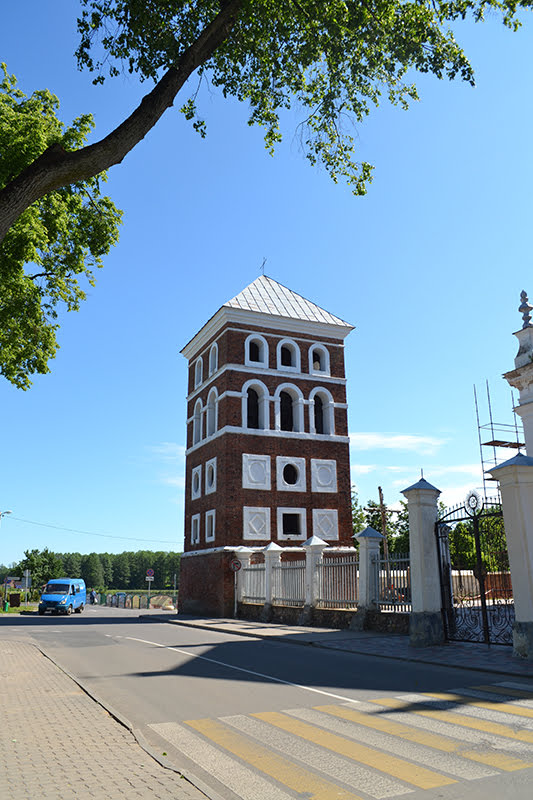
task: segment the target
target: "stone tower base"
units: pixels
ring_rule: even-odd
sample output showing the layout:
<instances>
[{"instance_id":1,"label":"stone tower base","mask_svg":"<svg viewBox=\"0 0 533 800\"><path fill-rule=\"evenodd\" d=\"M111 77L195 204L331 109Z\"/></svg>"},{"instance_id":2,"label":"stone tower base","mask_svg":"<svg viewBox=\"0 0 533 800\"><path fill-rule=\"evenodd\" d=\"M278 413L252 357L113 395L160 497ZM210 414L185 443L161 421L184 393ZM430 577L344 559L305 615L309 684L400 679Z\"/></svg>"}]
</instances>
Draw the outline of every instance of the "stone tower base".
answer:
<instances>
[{"instance_id":1,"label":"stone tower base","mask_svg":"<svg viewBox=\"0 0 533 800\"><path fill-rule=\"evenodd\" d=\"M234 612L234 586L235 578L230 566L231 562L236 556L233 548L223 547L185 553L181 557L178 607L179 613L215 617L232 617Z\"/></svg>"}]
</instances>

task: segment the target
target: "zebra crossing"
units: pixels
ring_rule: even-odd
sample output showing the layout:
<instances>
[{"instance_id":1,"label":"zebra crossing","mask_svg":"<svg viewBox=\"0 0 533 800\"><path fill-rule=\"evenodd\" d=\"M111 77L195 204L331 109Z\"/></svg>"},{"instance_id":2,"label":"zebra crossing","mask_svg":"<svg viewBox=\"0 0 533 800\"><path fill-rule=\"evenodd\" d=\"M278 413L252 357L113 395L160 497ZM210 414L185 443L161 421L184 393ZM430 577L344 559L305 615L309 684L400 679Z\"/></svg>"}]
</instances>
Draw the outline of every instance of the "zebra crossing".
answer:
<instances>
[{"instance_id":1,"label":"zebra crossing","mask_svg":"<svg viewBox=\"0 0 533 800\"><path fill-rule=\"evenodd\" d=\"M360 701L353 701L274 711L263 711L219 717L152 724L151 728L213 779L226 796L233 796L242 800L293 800L297 796L317 800L362 800L398 797L421 790L434 790L533 767L533 690L530 685L510 681L486 685L458 688L447 692L413 693Z\"/></svg>"}]
</instances>

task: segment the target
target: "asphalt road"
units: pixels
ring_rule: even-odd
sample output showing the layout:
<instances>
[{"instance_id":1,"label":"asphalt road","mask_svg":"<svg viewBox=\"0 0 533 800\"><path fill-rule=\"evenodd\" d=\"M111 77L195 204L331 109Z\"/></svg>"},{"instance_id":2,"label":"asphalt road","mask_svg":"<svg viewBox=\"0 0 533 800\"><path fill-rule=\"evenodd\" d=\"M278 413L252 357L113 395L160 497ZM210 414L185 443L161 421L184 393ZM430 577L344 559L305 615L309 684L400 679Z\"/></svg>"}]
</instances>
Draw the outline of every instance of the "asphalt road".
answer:
<instances>
[{"instance_id":1,"label":"asphalt road","mask_svg":"<svg viewBox=\"0 0 533 800\"><path fill-rule=\"evenodd\" d=\"M2 618L0 629L10 636L30 638L107 704L127 718L158 754L164 755L215 800L282 800L301 798L321 800L361 800L409 795L414 800L437 798L491 800L509 793L518 800L530 800L533 793L533 680L372 657L226 634L169 624L138 620L137 611L87 607L81 616Z\"/></svg>"}]
</instances>

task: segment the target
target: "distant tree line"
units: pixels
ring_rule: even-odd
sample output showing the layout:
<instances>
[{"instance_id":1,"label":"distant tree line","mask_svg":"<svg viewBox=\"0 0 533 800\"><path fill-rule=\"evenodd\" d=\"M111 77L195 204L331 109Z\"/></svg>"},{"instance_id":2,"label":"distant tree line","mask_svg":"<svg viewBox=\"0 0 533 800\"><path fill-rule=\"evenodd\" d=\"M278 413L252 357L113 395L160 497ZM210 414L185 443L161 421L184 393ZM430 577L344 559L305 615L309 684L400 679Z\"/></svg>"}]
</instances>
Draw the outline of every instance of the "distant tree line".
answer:
<instances>
[{"instance_id":1,"label":"distant tree line","mask_svg":"<svg viewBox=\"0 0 533 800\"><path fill-rule=\"evenodd\" d=\"M100 589L122 589L130 591L149 588L146 579L147 569L154 569L154 579L151 583L151 590L171 590L174 585L174 575L176 575L176 586L179 579L180 553L175 552L149 551L124 552L119 554L99 553L82 554L78 552L64 553L55 553L46 549L25 551L23 560L17 565L10 568L10 574L18 576L27 568L31 571L33 588L39 587L52 578L63 577L82 578L88 587Z\"/></svg>"}]
</instances>

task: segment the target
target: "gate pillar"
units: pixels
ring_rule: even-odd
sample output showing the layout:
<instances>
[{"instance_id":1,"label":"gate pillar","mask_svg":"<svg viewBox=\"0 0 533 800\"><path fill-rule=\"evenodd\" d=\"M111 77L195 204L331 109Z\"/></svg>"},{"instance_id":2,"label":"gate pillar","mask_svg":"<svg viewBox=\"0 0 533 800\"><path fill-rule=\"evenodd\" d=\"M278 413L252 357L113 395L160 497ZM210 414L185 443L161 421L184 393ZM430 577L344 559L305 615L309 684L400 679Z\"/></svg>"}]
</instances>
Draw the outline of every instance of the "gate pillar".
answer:
<instances>
[{"instance_id":1,"label":"gate pillar","mask_svg":"<svg viewBox=\"0 0 533 800\"><path fill-rule=\"evenodd\" d=\"M352 617L350 628L354 630L364 630L368 619L372 612L379 611L379 577L380 555L380 544L384 538L383 534L368 526L361 532L354 535L359 544L359 576L357 588L357 613Z\"/></svg>"},{"instance_id":2,"label":"gate pillar","mask_svg":"<svg viewBox=\"0 0 533 800\"><path fill-rule=\"evenodd\" d=\"M502 504L515 608L515 622L513 628L513 645L514 655L533 660L533 458L519 454L513 458L490 470L490 474L499 481L502 498Z\"/></svg>"},{"instance_id":3,"label":"gate pillar","mask_svg":"<svg viewBox=\"0 0 533 800\"><path fill-rule=\"evenodd\" d=\"M438 514L437 500L441 492L422 477L419 481L402 492L408 503L409 523L412 611L410 617L410 642L411 646L424 647L444 643L444 629L442 615L442 603L435 526Z\"/></svg>"}]
</instances>

